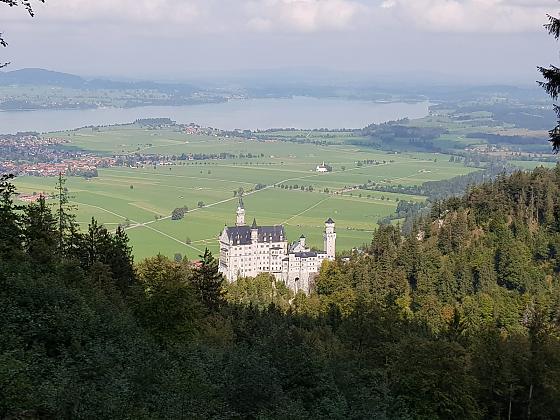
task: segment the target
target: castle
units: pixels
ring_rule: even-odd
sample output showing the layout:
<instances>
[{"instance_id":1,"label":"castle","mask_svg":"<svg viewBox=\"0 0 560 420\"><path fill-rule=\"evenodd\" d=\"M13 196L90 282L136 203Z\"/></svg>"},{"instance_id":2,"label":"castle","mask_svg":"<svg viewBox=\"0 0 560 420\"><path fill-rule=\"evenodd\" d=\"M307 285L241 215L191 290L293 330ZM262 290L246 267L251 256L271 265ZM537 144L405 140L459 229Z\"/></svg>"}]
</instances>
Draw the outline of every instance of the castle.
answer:
<instances>
[{"instance_id":1,"label":"castle","mask_svg":"<svg viewBox=\"0 0 560 420\"><path fill-rule=\"evenodd\" d=\"M324 245L324 251L312 251L306 244L306 238L302 235L298 241L289 244L283 225L267 226L258 226L255 219L250 227L245 224L245 211L242 197L240 197L236 215L236 226L226 226L219 237L220 252L219 265L219 270L229 282L234 282L240 277L253 277L261 273L270 273L279 281L295 292L302 291L308 294L314 278L317 274L324 260L335 260L336 244L335 222L330 218L325 222Z\"/></svg>"}]
</instances>

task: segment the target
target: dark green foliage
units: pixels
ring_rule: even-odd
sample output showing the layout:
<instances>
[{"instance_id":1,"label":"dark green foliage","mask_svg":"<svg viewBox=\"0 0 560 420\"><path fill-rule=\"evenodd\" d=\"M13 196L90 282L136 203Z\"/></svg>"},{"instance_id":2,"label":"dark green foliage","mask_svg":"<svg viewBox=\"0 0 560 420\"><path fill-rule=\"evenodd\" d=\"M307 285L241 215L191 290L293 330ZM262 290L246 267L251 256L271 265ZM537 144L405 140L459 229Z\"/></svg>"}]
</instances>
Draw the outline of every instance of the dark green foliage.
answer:
<instances>
[{"instance_id":1,"label":"dark green foliage","mask_svg":"<svg viewBox=\"0 0 560 420\"><path fill-rule=\"evenodd\" d=\"M46 204L44 197L40 197L36 204L30 204L24 209L23 218L23 240L24 248L31 258L40 266L43 264L50 264L56 255L57 243L57 222L50 209Z\"/></svg>"},{"instance_id":2,"label":"dark green foliage","mask_svg":"<svg viewBox=\"0 0 560 420\"><path fill-rule=\"evenodd\" d=\"M58 252L60 259L65 254L73 251L75 247L75 241L77 237L77 226L75 222L75 217L72 212L76 207L70 204L70 198L68 190L65 186L66 180L62 173L59 173L58 180L55 187L57 204L56 205L56 216L58 227L57 231L58 243Z\"/></svg>"},{"instance_id":3,"label":"dark green foliage","mask_svg":"<svg viewBox=\"0 0 560 420\"><path fill-rule=\"evenodd\" d=\"M540 72L546 81L537 83L547 92L556 103L556 101L560 92L560 69L552 64L547 68L543 67L538 67L539 72ZM554 110L557 116L557 125L549 131L550 142L552 143L553 149L557 153L560 149L560 107L554 103ZM560 19L559 19L548 14L549 23L544 26L557 41L560 36Z\"/></svg>"},{"instance_id":4,"label":"dark green foliage","mask_svg":"<svg viewBox=\"0 0 560 420\"><path fill-rule=\"evenodd\" d=\"M419 150L439 152L440 148L433 143L443 134L447 134L447 130L439 128L425 127L417 127L406 125L409 120L400 120L379 124L380 125L372 124L366 127L359 132L360 135L369 139L365 140L356 140L351 143L365 146L382 148L392 150Z\"/></svg>"},{"instance_id":5,"label":"dark green foliage","mask_svg":"<svg viewBox=\"0 0 560 420\"><path fill-rule=\"evenodd\" d=\"M369 247L346 261L325 262L315 282L315 293L294 295L273 278L264 275L226 286L217 271L217 262L208 250L197 263L157 256L133 266L125 232L119 229L113 234L93 220L86 232L67 233L63 253L58 253L58 219L42 200L21 209L12 204L13 189L6 178L2 179L1 231L4 239L0 265L0 418L121 419L181 418L186 419L373 419L555 419L560 417L560 283L560 168L506 176L472 189L466 196L437 203L431 216L417 221L405 237L395 225L378 228Z\"/></svg>"},{"instance_id":6,"label":"dark green foliage","mask_svg":"<svg viewBox=\"0 0 560 420\"><path fill-rule=\"evenodd\" d=\"M218 271L218 263L209 250L205 249L204 255L200 255L200 266L194 270L193 275L191 280L196 292L199 296L202 303L210 310L215 310L220 307L223 302L223 293L224 295L223 284L224 280L222 276Z\"/></svg>"},{"instance_id":7,"label":"dark green foliage","mask_svg":"<svg viewBox=\"0 0 560 420\"><path fill-rule=\"evenodd\" d=\"M369 189L378 191L409 194L426 196L433 202L455 196L461 196L465 194L471 186L487 182L496 178L501 175L510 174L515 171L516 167L501 163L489 164L484 170L477 171L464 175L457 176L452 178L438 181L429 181L425 182L420 185L392 185L376 184ZM408 210L401 208L396 211Z\"/></svg>"},{"instance_id":8,"label":"dark green foliage","mask_svg":"<svg viewBox=\"0 0 560 420\"><path fill-rule=\"evenodd\" d=\"M443 340L435 340L412 336L403 338L401 342L395 346L395 352L390 359L389 374L393 379L393 390L405 400L415 418L426 419L440 418L445 419L450 418L473 419L481 418L481 413L473 394L476 388L475 378L469 374L470 366L467 352L461 345Z\"/></svg>"},{"instance_id":9,"label":"dark green foliage","mask_svg":"<svg viewBox=\"0 0 560 420\"><path fill-rule=\"evenodd\" d=\"M127 236L123 229L119 226L114 234L109 233L104 226L98 224L93 218L87 232L83 234L77 234L75 239L76 245L70 252L69 255L76 258L79 262L80 266L86 270L90 269L98 264L103 265L108 270L114 286L125 293L134 282L135 278L133 267L133 259Z\"/></svg>"},{"instance_id":10,"label":"dark green foliage","mask_svg":"<svg viewBox=\"0 0 560 420\"><path fill-rule=\"evenodd\" d=\"M13 177L12 175L2 175L0 178L0 257L5 257L17 253L22 247L22 235L21 216L15 211L19 208L14 204L13 199L15 192L15 188L10 181Z\"/></svg>"},{"instance_id":11,"label":"dark green foliage","mask_svg":"<svg viewBox=\"0 0 560 420\"><path fill-rule=\"evenodd\" d=\"M171 218L173 220L179 220L183 219L188 210L187 206L183 207L176 208L172 211Z\"/></svg>"},{"instance_id":12,"label":"dark green foliage","mask_svg":"<svg viewBox=\"0 0 560 420\"><path fill-rule=\"evenodd\" d=\"M135 297L134 309L143 326L159 341L167 344L188 339L194 335L194 321L201 316L201 304L197 301L194 288L189 279L190 272L185 265L170 260L158 254L156 257L147 259L138 265L138 280L140 284Z\"/></svg>"}]
</instances>

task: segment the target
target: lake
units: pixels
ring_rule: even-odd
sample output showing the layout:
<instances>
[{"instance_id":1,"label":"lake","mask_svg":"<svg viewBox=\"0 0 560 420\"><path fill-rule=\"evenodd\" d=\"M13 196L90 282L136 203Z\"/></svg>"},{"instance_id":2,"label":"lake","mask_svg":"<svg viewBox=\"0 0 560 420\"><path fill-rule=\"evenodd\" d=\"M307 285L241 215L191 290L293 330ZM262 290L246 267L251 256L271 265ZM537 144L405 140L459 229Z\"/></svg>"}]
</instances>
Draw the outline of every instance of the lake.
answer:
<instances>
[{"instance_id":1,"label":"lake","mask_svg":"<svg viewBox=\"0 0 560 420\"><path fill-rule=\"evenodd\" d=\"M385 103L340 99L324 99L305 97L295 97L287 99L261 99L233 100L221 103L179 106L155 106L132 108L105 108L85 110L49 110L0 112L0 133L14 133L20 131L32 131L43 132L65 130L92 125L108 125L132 122L139 118L168 117L180 123L194 123L207 127L213 127L227 130L240 129L296 128L304 129L321 128L361 128L371 123L379 123L402 118L420 118L427 115L429 102L409 103Z\"/></svg>"}]
</instances>

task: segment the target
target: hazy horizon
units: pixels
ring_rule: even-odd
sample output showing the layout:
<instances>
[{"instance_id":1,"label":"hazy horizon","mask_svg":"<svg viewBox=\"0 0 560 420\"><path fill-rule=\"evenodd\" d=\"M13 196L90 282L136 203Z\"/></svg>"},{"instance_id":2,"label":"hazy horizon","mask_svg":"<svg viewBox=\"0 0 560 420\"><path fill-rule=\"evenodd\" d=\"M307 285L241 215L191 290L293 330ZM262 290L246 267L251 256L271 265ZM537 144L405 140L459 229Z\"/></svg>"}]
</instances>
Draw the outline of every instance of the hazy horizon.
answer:
<instances>
[{"instance_id":1,"label":"hazy horizon","mask_svg":"<svg viewBox=\"0 0 560 420\"><path fill-rule=\"evenodd\" d=\"M534 79L526 78L503 80L486 80L470 78L458 79L452 74L432 72L416 72L412 74L395 72L391 74L369 74L357 71L337 71L322 67L287 67L255 69L248 68L225 72L216 71L194 72L180 76L135 75L102 73L96 74L68 71L60 68L30 67L20 67L11 63L7 67L0 69L0 73L6 73L27 70L41 70L78 76L86 80L108 80L128 82L151 81L161 83L190 83L218 87L254 84L291 84L299 86L312 85L330 85L354 87L365 86L384 88L390 90L394 87L401 87L412 86L430 88L445 87L456 88L465 87L504 86L541 89L536 83L540 78L536 71Z\"/></svg>"},{"instance_id":2,"label":"hazy horizon","mask_svg":"<svg viewBox=\"0 0 560 420\"><path fill-rule=\"evenodd\" d=\"M246 0L227 2L222 0L142 1L123 0L117 3L107 0L95 1L47 0L46 4L35 4L36 16L32 20L21 7L6 9L2 30L10 46L2 51L2 59L12 63L7 70L23 68L41 68L93 77L165 80L169 81L220 80L287 73L286 77L309 78L327 83L360 81L393 83L399 81L450 84L509 84L530 85L540 78L535 66L558 62L556 43L541 26L546 22L546 13L558 14L560 3L555 0L372 0Z\"/></svg>"}]
</instances>

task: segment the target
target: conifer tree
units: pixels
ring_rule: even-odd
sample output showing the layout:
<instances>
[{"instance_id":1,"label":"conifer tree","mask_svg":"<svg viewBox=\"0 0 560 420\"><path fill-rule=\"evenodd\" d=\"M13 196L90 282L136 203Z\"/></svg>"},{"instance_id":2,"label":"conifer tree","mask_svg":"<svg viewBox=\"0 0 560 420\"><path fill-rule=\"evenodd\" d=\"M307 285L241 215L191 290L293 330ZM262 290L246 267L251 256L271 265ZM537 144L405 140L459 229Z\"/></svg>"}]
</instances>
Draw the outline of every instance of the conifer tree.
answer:
<instances>
[{"instance_id":1,"label":"conifer tree","mask_svg":"<svg viewBox=\"0 0 560 420\"><path fill-rule=\"evenodd\" d=\"M59 257L60 258L67 253L71 253L71 248L75 241L77 233L77 227L75 221L75 216L73 213L75 206L71 205L68 190L65 185L66 183L66 179L62 173L59 173L58 179L55 188L57 201L56 216L58 228L58 237L57 246Z\"/></svg>"},{"instance_id":2,"label":"conifer tree","mask_svg":"<svg viewBox=\"0 0 560 420\"><path fill-rule=\"evenodd\" d=\"M210 310L215 310L221 306L224 301L223 277L218 271L218 263L210 251L206 248L203 255L199 255L200 259L200 267L194 270L192 280L192 282L199 296L202 303Z\"/></svg>"},{"instance_id":3,"label":"conifer tree","mask_svg":"<svg viewBox=\"0 0 560 420\"><path fill-rule=\"evenodd\" d=\"M14 177L12 174L0 176L0 255L12 254L21 249L22 239L22 233L20 216L16 211L21 209L20 206L16 206L12 200L16 190L15 186L10 182Z\"/></svg>"},{"instance_id":4,"label":"conifer tree","mask_svg":"<svg viewBox=\"0 0 560 420\"><path fill-rule=\"evenodd\" d=\"M23 231L25 251L39 264L47 264L51 262L56 250L57 226L57 222L50 209L46 204L44 196L41 195L36 203L32 203L25 207L23 214Z\"/></svg>"},{"instance_id":5,"label":"conifer tree","mask_svg":"<svg viewBox=\"0 0 560 420\"><path fill-rule=\"evenodd\" d=\"M79 260L81 267L87 270L91 269L95 264L103 264L110 270L113 281L116 287L123 293L134 283L135 277L133 262L132 250L128 243L128 237L122 228L118 227L115 234L111 234L103 225L99 225L93 217L88 227L88 231L77 236L76 246L73 252L74 256Z\"/></svg>"},{"instance_id":6,"label":"conifer tree","mask_svg":"<svg viewBox=\"0 0 560 420\"><path fill-rule=\"evenodd\" d=\"M106 257L106 262L111 268L117 287L122 291L124 291L135 282L135 274L133 266L134 259L132 253L132 248L129 244L129 240L124 229L119 226L112 237L111 249L109 253Z\"/></svg>"},{"instance_id":7,"label":"conifer tree","mask_svg":"<svg viewBox=\"0 0 560 420\"><path fill-rule=\"evenodd\" d=\"M551 64L548 68L538 66L538 69L544 78L545 82L538 82L540 86L544 88L554 101L556 101L560 92L560 68ZM557 116L557 125L549 131L549 140L552 144L553 150L556 152L560 151L560 108L555 102L554 106L554 110ZM548 24L544 25L550 35L554 36L557 41L560 37L560 19L557 18L550 15L547 15L549 22Z\"/></svg>"}]
</instances>

